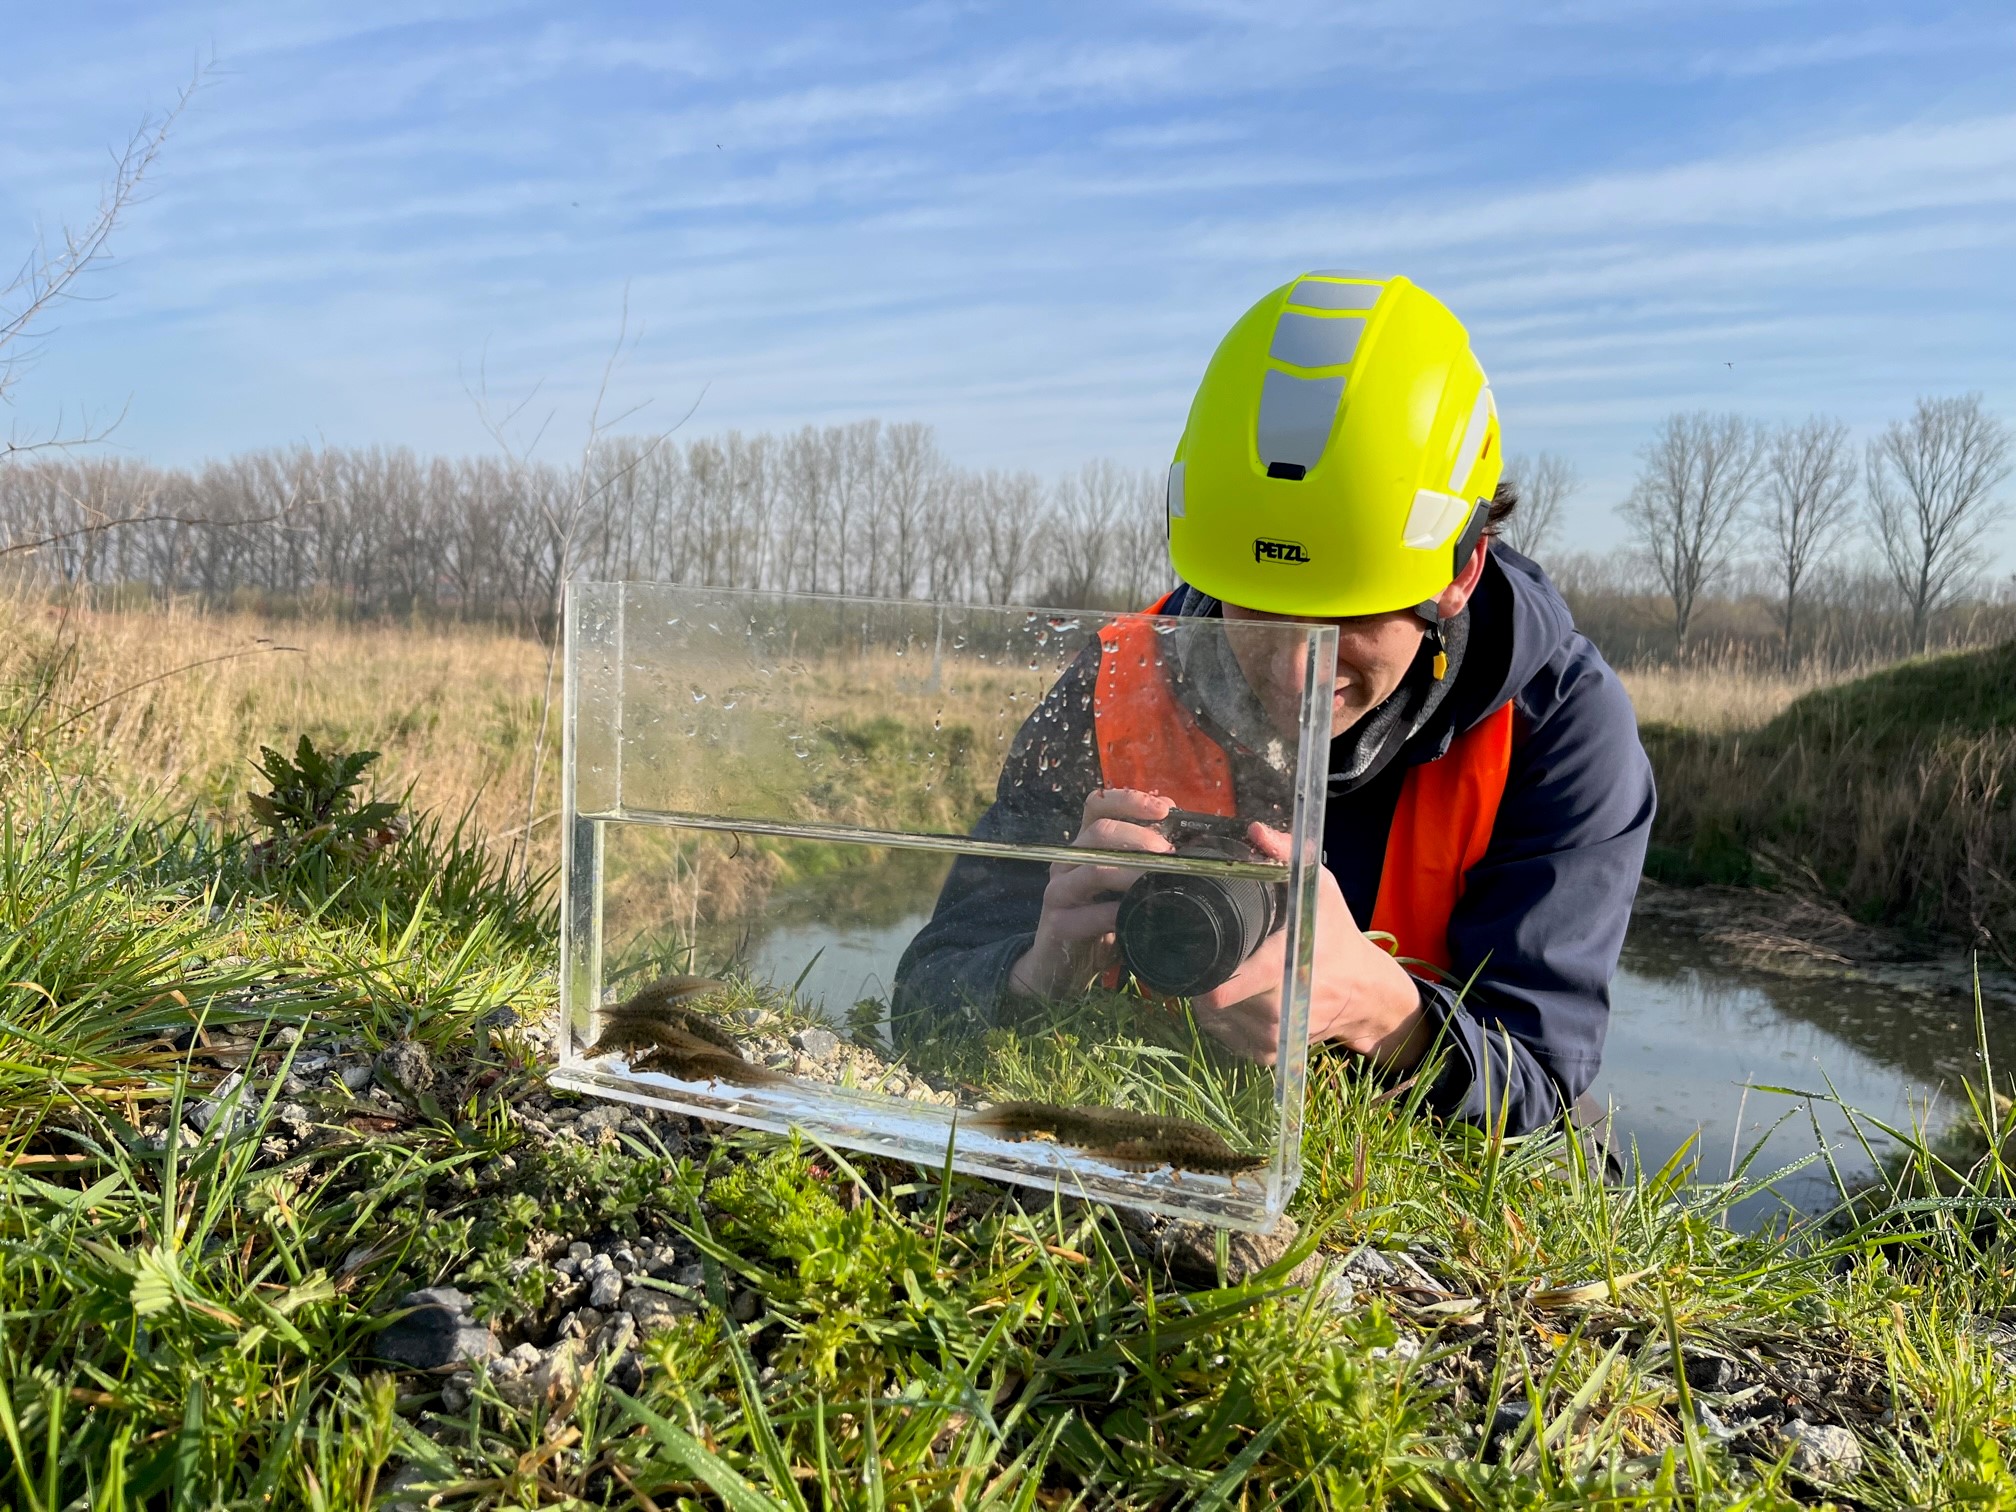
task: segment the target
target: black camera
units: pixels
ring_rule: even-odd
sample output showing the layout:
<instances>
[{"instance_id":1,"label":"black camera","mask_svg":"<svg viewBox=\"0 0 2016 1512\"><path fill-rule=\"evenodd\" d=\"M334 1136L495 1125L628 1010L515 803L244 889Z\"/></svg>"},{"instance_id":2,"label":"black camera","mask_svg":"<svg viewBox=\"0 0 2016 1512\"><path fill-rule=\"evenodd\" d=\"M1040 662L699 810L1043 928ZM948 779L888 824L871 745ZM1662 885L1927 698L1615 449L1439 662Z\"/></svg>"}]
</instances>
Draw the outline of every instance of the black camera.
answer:
<instances>
[{"instance_id":1,"label":"black camera","mask_svg":"<svg viewBox=\"0 0 2016 1512\"><path fill-rule=\"evenodd\" d=\"M1116 936L1126 967L1145 988L1168 996L1193 997L1210 991L1229 979L1265 938L1286 922L1286 885L1252 878L1152 872L1137 879L1120 898ZM1156 826L1180 855L1252 862L1268 860L1247 839L1248 822L1175 808Z\"/></svg>"}]
</instances>

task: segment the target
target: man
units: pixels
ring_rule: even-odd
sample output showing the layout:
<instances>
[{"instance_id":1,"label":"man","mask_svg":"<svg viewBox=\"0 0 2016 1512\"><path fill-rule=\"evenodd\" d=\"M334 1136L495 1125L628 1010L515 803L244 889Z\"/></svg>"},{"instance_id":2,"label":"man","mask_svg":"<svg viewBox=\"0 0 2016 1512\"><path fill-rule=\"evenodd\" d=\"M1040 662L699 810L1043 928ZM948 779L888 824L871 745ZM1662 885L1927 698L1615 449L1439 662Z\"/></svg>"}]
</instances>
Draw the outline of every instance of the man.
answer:
<instances>
[{"instance_id":1,"label":"man","mask_svg":"<svg viewBox=\"0 0 2016 1512\"><path fill-rule=\"evenodd\" d=\"M1166 615L1222 618L1237 675L1150 674L1159 730L1217 729L1218 741L1118 739L1099 656L1087 653L1019 732L980 836L1153 852L1171 849L1157 829L1191 764L1216 761L1238 782L1262 774L1222 714L1241 703L1292 731L1301 672L1239 648L1238 622L1275 619L1336 624L1339 634L1309 1037L1404 1077L1440 1042L1446 1049L1428 1102L1444 1114L1530 1132L1562 1116L1597 1074L1617 962L1653 817L1653 783L1626 694L1538 566L1492 540L1492 526L1512 510L1494 401L1463 327L1439 301L1404 278L1318 271L1270 292L1232 328L1207 367L1168 478L1168 545L1181 585L1156 607ZM1120 868L961 860L898 971L899 1005L970 1004L992 1013L1017 996L1070 994L1113 967ZM1266 1060L1277 1046L1284 943L1277 932L1221 986L1192 1001L1200 1025L1234 1050ZM1255 824L1250 842L1286 859L1282 835ZM1447 968L1411 976L1394 954ZM1366 936L1371 928L1397 937L1396 954Z\"/></svg>"}]
</instances>

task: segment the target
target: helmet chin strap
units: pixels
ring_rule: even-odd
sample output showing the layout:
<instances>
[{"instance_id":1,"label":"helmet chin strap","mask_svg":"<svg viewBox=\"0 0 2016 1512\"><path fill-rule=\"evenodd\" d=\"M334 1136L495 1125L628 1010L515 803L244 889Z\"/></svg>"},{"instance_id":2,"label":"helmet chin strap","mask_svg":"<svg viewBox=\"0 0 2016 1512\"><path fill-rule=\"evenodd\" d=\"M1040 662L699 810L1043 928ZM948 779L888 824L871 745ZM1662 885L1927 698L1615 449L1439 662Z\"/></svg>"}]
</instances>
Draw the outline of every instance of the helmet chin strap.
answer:
<instances>
[{"instance_id":1,"label":"helmet chin strap","mask_svg":"<svg viewBox=\"0 0 2016 1512\"><path fill-rule=\"evenodd\" d=\"M1448 673L1448 659L1441 628L1442 619L1438 603L1431 600L1416 607L1416 612L1427 622L1426 640L1433 650L1432 668L1434 680L1440 682Z\"/></svg>"}]
</instances>

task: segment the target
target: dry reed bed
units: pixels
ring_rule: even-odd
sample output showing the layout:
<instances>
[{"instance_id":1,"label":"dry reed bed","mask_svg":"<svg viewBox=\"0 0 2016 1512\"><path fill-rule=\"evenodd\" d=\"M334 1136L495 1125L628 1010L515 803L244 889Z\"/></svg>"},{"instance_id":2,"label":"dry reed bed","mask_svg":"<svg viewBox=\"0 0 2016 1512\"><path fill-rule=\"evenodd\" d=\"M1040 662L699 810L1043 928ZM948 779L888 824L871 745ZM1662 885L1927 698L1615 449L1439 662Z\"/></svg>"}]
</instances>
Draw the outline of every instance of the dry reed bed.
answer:
<instances>
[{"instance_id":1,"label":"dry reed bed","mask_svg":"<svg viewBox=\"0 0 2016 1512\"><path fill-rule=\"evenodd\" d=\"M11 704L46 685L48 706L35 725L62 743L67 771L79 751L90 759L88 778L127 798L155 794L170 802L228 809L244 789L259 745L290 746L300 732L342 748L380 749L379 786L397 792L411 784L416 807L455 816L469 808L486 834L503 837L522 829L546 662L544 649L529 640L481 630L291 621L185 611L107 612L0 601L0 684L12 689ZM551 772L542 784L542 808L552 806ZM558 738L557 702L549 723L549 744Z\"/></svg>"},{"instance_id":2,"label":"dry reed bed","mask_svg":"<svg viewBox=\"0 0 2016 1512\"><path fill-rule=\"evenodd\" d=\"M1867 669L1835 669L1817 666L1803 667L1788 672L1740 661L1628 669L1619 673L1642 725L1669 725L1710 734L1724 734L1760 728L1806 694L1853 679Z\"/></svg>"},{"instance_id":3,"label":"dry reed bed","mask_svg":"<svg viewBox=\"0 0 2016 1512\"><path fill-rule=\"evenodd\" d=\"M290 748L299 733L339 749L378 749L377 786L384 793L411 791L414 809L452 817L471 812L476 830L493 843L513 843L526 829L535 747L548 678L547 650L536 641L483 628L267 618L245 613L211 614L186 609L108 610L0 598L0 743L20 734L26 746L47 745L49 765L126 799L151 798L229 815L241 804L260 745ZM928 656L871 653L837 659L809 713L849 726L892 720L917 733L965 725L976 763L995 762L1052 675L1016 665L960 667L941 682L931 677ZM561 688L555 668L531 832L534 867L556 860Z\"/></svg>"},{"instance_id":4,"label":"dry reed bed","mask_svg":"<svg viewBox=\"0 0 2016 1512\"><path fill-rule=\"evenodd\" d=\"M93 776L123 794L157 792L173 800L225 806L241 788L257 745L289 742L299 732L343 746L380 749L380 783L395 790L412 783L418 807L451 814L473 807L480 828L494 838L522 829L547 657L537 642L481 628L286 620L179 609L109 612L0 599L0 683L22 688L60 646L70 656L51 700L59 719L89 709L66 732L97 756ZM1744 665L1627 670L1622 677L1642 721L1717 733L1759 727L1807 692L1844 680L1850 674L1807 671L1786 674ZM868 657L830 688L834 707L867 719L886 714L918 726L940 719L968 723L984 747L1002 745L1045 677L966 678L954 701L927 689L917 657L906 660ZM538 806L550 829L559 723L556 685Z\"/></svg>"}]
</instances>

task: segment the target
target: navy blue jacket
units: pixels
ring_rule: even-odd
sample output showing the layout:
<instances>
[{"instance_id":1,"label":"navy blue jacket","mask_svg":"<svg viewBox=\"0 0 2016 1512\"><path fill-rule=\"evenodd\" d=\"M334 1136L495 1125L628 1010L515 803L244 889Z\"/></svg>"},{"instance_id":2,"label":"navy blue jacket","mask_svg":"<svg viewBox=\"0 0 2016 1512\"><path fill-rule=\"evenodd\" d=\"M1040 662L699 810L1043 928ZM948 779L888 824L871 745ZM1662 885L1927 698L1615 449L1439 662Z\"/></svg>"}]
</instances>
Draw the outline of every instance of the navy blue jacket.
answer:
<instances>
[{"instance_id":1,"label":"navy blue jacket","mask_svg":"<svg viewBox=\"0 0 2016 1512\"><path fill-rule=\"evenodd\" d=\"M1515 710L1509 778L1486 855L1468 873L1447 934L1454 975L1473 982L1462 998L1441 985L1420 984L1424 1007L1446 1028L1447 1062L1428 1099L1443 1114L1481 1123L1504 1115L1509 1133L1529 1132L1557 1119L1597 1075L1607 1025L1609 984L1617 965L1655 811L1652 775L1625 691L1538 565L1494 541L1471 608L1468 641L1451 690L1394 758L1365 784L1327 800L1323 856L1360 928L1369 927L1393 814L1407 768L1445 753L1452 739L1509 701ZM1046 864L961 858L948 878L931 921L910 946L896 972L898 1011L964 1002L986 1011L1002 999L1009 970L1033 940L1049 870ZM1085 798L1101 784L1095 745L1083 738L1092 661L1070 669L1016 738L991 807L974 831L982 837L1059 844L1076 835Z\"/></svg>"}]
</instances>

